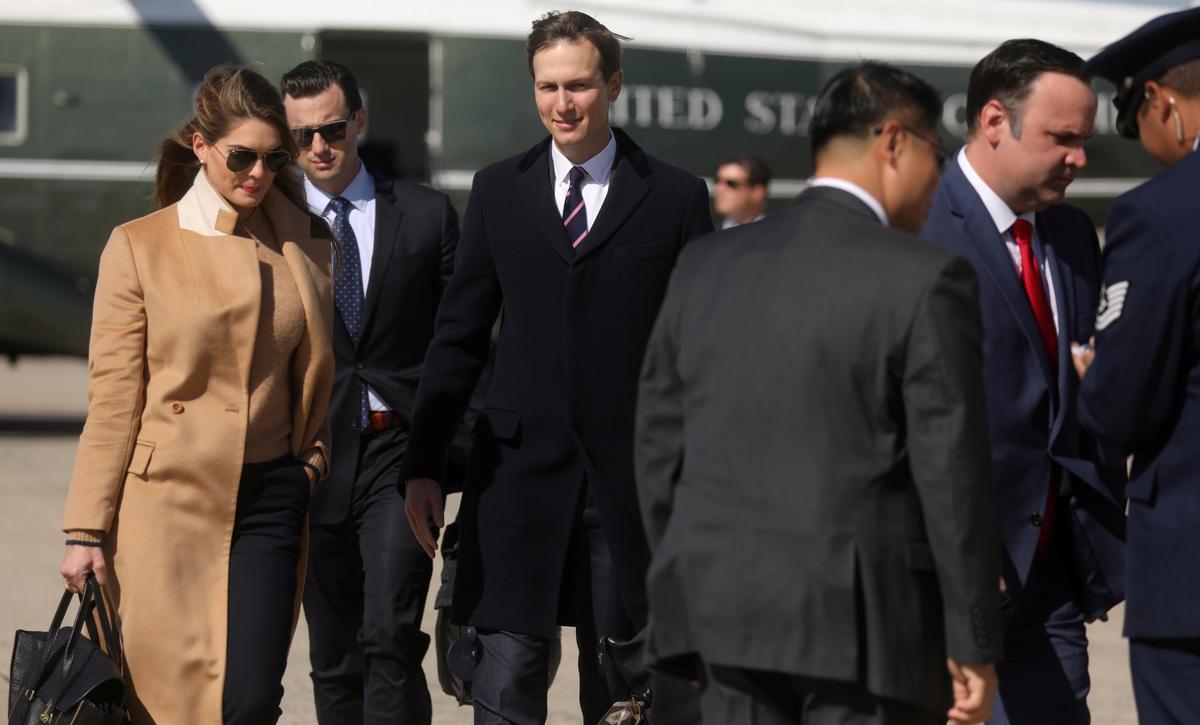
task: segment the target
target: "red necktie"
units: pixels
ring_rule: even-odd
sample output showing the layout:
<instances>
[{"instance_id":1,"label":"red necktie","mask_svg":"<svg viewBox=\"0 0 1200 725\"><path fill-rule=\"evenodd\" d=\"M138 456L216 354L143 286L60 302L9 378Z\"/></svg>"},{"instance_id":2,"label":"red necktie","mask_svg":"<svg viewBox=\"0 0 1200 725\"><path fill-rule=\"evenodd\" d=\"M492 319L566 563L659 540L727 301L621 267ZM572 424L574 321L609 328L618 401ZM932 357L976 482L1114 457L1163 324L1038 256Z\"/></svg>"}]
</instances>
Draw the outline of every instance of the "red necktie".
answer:
<instances>
[{"instance_id":1,"label":"red necktie","mask_svg":"<svg viewBox=\"0 0 1200 725\"><path fill-rule=\"evenodd\" d=\"M1021 274L1025 291L1030 304L1053 372L1057 372L1058 352L1058 342L1052 312L1044 288L1040 268L1032 249L1032 224L1024 219L1016 219L1011 228L1014 239L1020 248L1022 265Z\"/></svg>"},{"instance_id":2,"label":"red necktie","mask_svg":"<svg viewBox=\"0 0 1200 725\"><path fill-rule=\"evenodd\" d=\"M1016 219L1011 228L1013 237L1020 249L1022 263L1021 276L1025 291L1033 312L1053 374L1058 372L1058 342L1051 309L1047 301L1039 266L1032 249L1032 224L1024 219ZM1059 486L1059 467L1054 464L1051 468L1051 477L1045 511L1037 544L1038 551L1044 553L1050 541Z\"/></svg>"}]
</instances>

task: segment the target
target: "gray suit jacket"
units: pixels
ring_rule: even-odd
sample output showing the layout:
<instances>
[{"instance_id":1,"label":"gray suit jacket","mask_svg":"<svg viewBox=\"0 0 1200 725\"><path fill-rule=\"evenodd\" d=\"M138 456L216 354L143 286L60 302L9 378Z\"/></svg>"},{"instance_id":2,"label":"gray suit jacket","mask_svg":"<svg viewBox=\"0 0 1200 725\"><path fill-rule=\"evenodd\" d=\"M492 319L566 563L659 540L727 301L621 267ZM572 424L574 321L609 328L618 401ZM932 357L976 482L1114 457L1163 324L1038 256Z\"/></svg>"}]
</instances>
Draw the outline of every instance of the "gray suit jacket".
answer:
<instances>
[{"instance_id":1,"label":"gray suit jacket","mask_svg":"<svg viewBox=\"0 0 1200 725\"><path fill-rule=\"evenodd\" d=\"M951 699L945 656L976 663L996 660L1002 651L998 585L1000 556L981 376L981 328L975 276L968 262L887 227L854 195L827 187L802 193L795 206L760 223L703 238L683 250L649 344L641 378L636 435L636 465L640 502L653 557L648 576L651 656L663 667L704 662L859 683L872 693L943 711Z\"/></svg>"}]
</instances>

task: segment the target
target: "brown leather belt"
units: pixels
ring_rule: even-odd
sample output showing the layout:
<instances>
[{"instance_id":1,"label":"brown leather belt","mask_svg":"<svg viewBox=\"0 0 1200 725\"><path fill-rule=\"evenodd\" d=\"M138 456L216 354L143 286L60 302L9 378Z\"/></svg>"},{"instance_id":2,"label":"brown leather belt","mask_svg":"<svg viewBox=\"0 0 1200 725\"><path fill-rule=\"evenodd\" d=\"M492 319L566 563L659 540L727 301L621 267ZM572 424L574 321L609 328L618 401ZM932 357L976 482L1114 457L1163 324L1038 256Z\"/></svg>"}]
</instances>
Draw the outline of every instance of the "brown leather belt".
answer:
<instances>
[{"instance_id":1,"label":"brown leather belt","mask_svg":"<svg viewBox=\"0 0 1200 725\"><path fill-rule=\"evenodd\" d=\"M407 421L400 416L391 411L371 411L368 417L368 424L366 428L366 432L379 432L387 430L399 429L403 431L407 431L409 427Z\"/></svg>"}]
</instances>

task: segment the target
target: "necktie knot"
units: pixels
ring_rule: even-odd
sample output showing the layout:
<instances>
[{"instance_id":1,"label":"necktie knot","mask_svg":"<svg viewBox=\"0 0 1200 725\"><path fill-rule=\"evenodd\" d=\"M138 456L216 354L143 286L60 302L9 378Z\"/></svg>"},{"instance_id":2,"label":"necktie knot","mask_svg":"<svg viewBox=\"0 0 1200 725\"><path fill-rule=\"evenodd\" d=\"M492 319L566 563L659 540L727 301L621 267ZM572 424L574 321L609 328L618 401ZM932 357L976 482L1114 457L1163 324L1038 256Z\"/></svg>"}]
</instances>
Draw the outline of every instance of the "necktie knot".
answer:
<instances>
[{"instance_id":1,"label":"necktie knot","mask_svg":"<svg viewBox=\"0 0 1200 725\"><path fill-rule=\"evenodd\" d=\"M1031 245L1033 228L1031 223L1025 219L1018 218L1012 225L1011 230L1015 242L1022 247L1027 247Z\"/></svg>"},{"instance_id":2,"label":"necktie knot","mask_svg":"<svg viewBox=\"0 0 1200 725\"><path fill-rule=\"evenodd\" d=\"M333 210L336 216L346 216L350 202L342 197L338 196L332 198L329 203L329 205Z\"/></svg>"},{"instance_id":3,"label":"necktie knot","mask_svg":"<svg viewBox=\"0 0 1200 725\"><path fill-rule=\"evenodd\" d=\"M569 173L569 181L571 193L573 193L581 187L583 182L587 175L587 173L581 166L574 166Z\"/></svg>"}]
</instances>

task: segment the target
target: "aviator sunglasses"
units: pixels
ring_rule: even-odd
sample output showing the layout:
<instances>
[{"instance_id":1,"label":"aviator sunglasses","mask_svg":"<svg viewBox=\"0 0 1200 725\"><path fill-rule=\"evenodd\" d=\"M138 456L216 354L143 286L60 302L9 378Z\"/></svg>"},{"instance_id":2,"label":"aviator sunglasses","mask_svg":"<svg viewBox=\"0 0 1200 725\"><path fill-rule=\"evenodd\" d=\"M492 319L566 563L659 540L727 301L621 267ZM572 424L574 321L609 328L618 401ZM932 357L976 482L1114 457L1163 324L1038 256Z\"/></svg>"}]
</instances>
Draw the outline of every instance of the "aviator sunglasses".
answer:
<instances>
[{"instance_id":1,"label":"aviator sunglasses","mask_svg":"<svg viewBox=\"0 0 1200 725\"><path fill-rule=\"evenodd\" d=\"M300 149L308 148L312 144L315 134L319 133L326 144L344 140L346 137L349 118L316 126L291 128L291 131Z\"/></svg>"},{"instance_id":2,"label":"aviator sunglasses","mask_svg":"<svg viewBox=\"0 0 1200 725\"><path fill-rule=\"evenodd\" d=\"M291 159L287 151L277 150L261 154L255 151L247 149L233 149L224 155L227 168L231 171L236 173L244 171L250 168L261 158L266 169L273 173L277 173L285 168ZM222 153L218 147L214 146L218 153Z\"/></svg>"}]
</instances>

